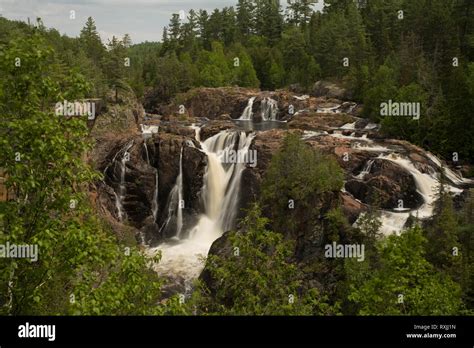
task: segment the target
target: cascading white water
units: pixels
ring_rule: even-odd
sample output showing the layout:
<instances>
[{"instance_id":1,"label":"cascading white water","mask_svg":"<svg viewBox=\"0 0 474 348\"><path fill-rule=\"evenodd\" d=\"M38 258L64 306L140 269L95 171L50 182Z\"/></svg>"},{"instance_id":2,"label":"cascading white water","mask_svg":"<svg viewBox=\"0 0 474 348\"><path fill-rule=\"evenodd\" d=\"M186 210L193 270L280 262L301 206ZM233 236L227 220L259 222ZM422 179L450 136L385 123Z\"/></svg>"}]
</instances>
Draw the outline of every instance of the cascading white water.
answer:
<instances>
[{"instance_id":1,"label":"cascading white water","mask_svg":"<svg viewBox=\"0 0 474 348\"><path fill-rule=\"evenodd\" d=\"M341 129L350 130L355 130L355 128L356 122L352 122L354 123L349 123L342 126Z\"/></svg>"},{"instance_id":2,"label":"cascading white water","mask_svg":"<svg viewBox=\"0 0 474 348\"><path fill-rule=\"evenodd\" d=\"M308 95L303 95L301 96L294 96L295 99L302 101L309 99L311 97Z\"/></svg>"},{"instance_id":3,"label":"cascading white water","mask_svg":"<svg viewBox=\"0 0 474 348\"><path fill-rule=\"evenodd\" d=\"M152 212L155 223L157 221L158 213L158 200L159 182L159 178L158 169L155 168L155 183L153 199L152 204Z\"/></svg>"},{"instance_id":4,"label":"cascading white water","mask_svg":"<svg viewBox=\"0 0 474 348\"><path fill-rule=\"evenodd\" d=\"M233 150L237 144L238 154L237 158L246 158L254 135L248 135L244 132L234 132L224 131L208 139L201 144L203 151L208 155L208 164L203 191L204 195L205 215L201 218L206 222L208 218L215 223L214 233L209 235L209 239L215 240L216 235L218 237L225 231L233 227L234 220L237 213L238 195L240 187L240 179L246 164L243 162L236 161L236 163L224 163L226 158L226 154ZM201 228L199 223L192 231L192 235L200 235L202 238L207 232L205 228Z\"/></svg>"},{"instance_id":5,"label":"cascading white water","mask_svg":"<svg viewBox=\"0 0 474 348\"><path fill-rule=\"evenodd\" d=\"M275 121L278 113L278 102L268 97L266 97L262 100L261 105L261 116L263 121Z\"/></svg>"},{"instance_id":6,"label":"cascading white water","mask_svg":"<svg viewBox=\"0 0 474 348\"><path fill-rule=\"evenodd\" d=\"M278 112L278 102L268 97L266 97L261 101L260 108L260 113L262 121L276 121ZM239 120L249 121L253 121L253 105L256 97L251 97Z\"/></svg>"},{"instance_id":7,"label":"cascading white water","mask_svg":"<svg viewBox=\"0 0 474 348\"><path fill-rule=\"evenodd\" d=\"M195 130L195 137L196 141L201 142L200 134L201 130L201 127L200 127L193 123L190 127L190 128Z\"/></svg>"},{"instance_id":8,"label":"cascading white water","mask_svg":"<svg viewBox=\"0 0 474 348\"><path fill-rule=\"evenodd\" d=\"M146 125L140 124L141 131L143 135L144 139L144 142L143 142L145 150L147 161L148 164L150 164L149 154L147 144L146 139L150 137L154 134L158 134L159 130L159 126L150 125Z\"/></svg>"},{"instance_id":9,"label":"cascading white water","mask_svg":"<svg viewBox=\"0 0 474 348\"><path fill-rule=\"evenodd\" d=\"M167 231L170 223L174 219L176 219L176 230L174 231L174 235L179 237L181 235L183 223L182 205L183 199L183 178L182 169L183 151L184 147L181 147L179 165L179 173L174 186L169 194L167 205L168 214L166 219L159 231Z\"/></svg>"},{"instance_id":10,"label":"cascading white water","mask_svg":"<svg viewBox=\"0 0 474 348\"><path fill-rule=\"evenodd\" d=\"M129 142L124 148L119 151L119 153L122 152L122 157L120 161L120 176L119 193L114 192L116 209L117 209L117 213L119 221L123 220L124 213L123 204L123 200L126 194L125 180L126 170L126 163L130 158L130 153L128 152L133 145L134 141ZM114 158L114 164L116 164L116 160L117 154Z\"/></svg>"},{"instance_id":11,"label":"cascading white water","mask_svg":"<svg viewBox=\"0 0 474 348\"><path fill-rule=\"evenodd\" d=\"M181 147L179 166L179 174L177 179L178 191L178 197L177 218L177 230L176 234L179 238L181 236L183 224L183 211L182 202L184 202L183 197L183 176L182 169L183 151L184 147Z\"/></svg>"},{"instance_id":12,"label":"cascading white water","mask_svg":"<svg viewBox=\"0 0 474 348\"><path fill-rule=\"evenodd\" d=\"M315 137L322 135L326 135L329 134L325 131L309 131L305 130L301 138L303 140L307 140L312 138Z\"/></svg>"},{"instance_id":13,"label":"cascading white water","mask_svg":"<svg viewBox=\"0 0 474 348\"><path fill-rule=\"evenodd\" d=\"M318 107L316 111L316 113L341 113L340 109L341 107L341 105L335 105L337 106L322 108Z\"/></svg>"},{"instance_id":14,"label":"cascading white water","mask_svg":"<svg viewBox=\"0 0 474 348\"><path fill-rule=\"evenodd\" d=\"M473 183L473 180L465 178L458 174L442 163L441 160L428 151L426 154L430 160L436 164L441 170L442 167L445 177L453 183L457 185L462 185L469 184Z\"/></svg>"},{"instance_id":15,"label":"cascading white water","mask_svg":"<svg viewBox=\"0 0 474 348\"><path fill-rule=\"evenodd\" d=\"M375 152L389 152L393 151L388 148L389 147L373 144L370 142L366 142L363 144L359 142L357 142L352 144L352 148L358 150L368 151ZM366 138L361 138L364 139Z\"/></svg>"},{"instance_id":16,"label":"cascading white water","mask_svg":"<svg viewBox=\"0 0 474 348\"><path fill-rule=\"evenodd\" d=\"M142 134L150 134L148 135L157 134L159 131L159 126L153 125L145 125L141 124L140 126Z\"/></svg>"},{"instance_id":17,"label":"cascading white water","mask_svg":"<svg viewBox=\"0 0 474 348\"><path fill-rule=\"evenodd\" d=\"M236 218L242 174L246 166L245 162L223 163L228 151L236 149L239 154L238 158L246 158L254 135L248 135L244 132L223 131L218 134L200 143L203 152L207 155L208 161L202 191L204 210L197 223L187 234L183 233L170 241L166 242L151 250L152 254L158 250L162 251L162 259L154 268L159 273L171 275L184 281L188 288L192 281L198 277L204 266L201 258L206 257L212 243L226 231L233 227ZM196 129L197 141L199 133Z\"/></svg>"},{"instance_id":18,"label":"cascading white water","mask_svg":"<svg viewBox=\"0 0 474 348\"><path fill-rule=\"evenodd\" d=\"M147 158L147 162L150 166L149 152L148 151L146 140L143 143L144 145L146 157Z\"/></svg>"},{"instance_id":19,"label":"cascading white water","mask_svg":"<svg viewBox=\"0 0 474 348\"><path fill-rule=\"evenodd\" d=\"M373 130L378 128L380 126L376 125L378 124L372 123L369 122L365 127L364 130Z\"/></svg>"},{"instance_id":20,"label":"cascading white water","mask_svg":"<svg viewBox=\"0 0 474 348\"><path fill-rule=\"evenodd\" d=\"M415 181L418 193L422 196L424 202L420 208L411 210L402 209L391 211L381 211L381 220L382 224L380 232L384 234L399 233L402 231L410 215L410 214L420 219L426 219L431 217L434 212L434 205L436 197L436 193L440 183L438 170L432 168L431 174L421 172L413 163L409 158L399 154L392 153L390 154L382 154L377 158L390 161L398 165L403 168L411 174ZM457 194L462 192L462 190L450 185L444 185L447 191Z\"/></svg>"},{"instance_id":21,"label":"cascading white water","mask_svg":"<svg viewBox=\"0 0 474 348\"><path fill-rule=\"evenodd\" d=\"M369 160L365 165L365 166L361 172L355 177L358 179L363 180L365 176L369 174L374 163L374 160Z\"/></svg>"},{"instance_id":22,"label":"cascading white water","mask_svg":"<svg viewBox=\"0 0 474 348\"><path fill-rule=\"evenodd\" d=\"M240 120L252 120L253 118L253 104L256 97L251 97L248 101L248 103L241 116L239 119Z\"/></svg>"},{"instance_id":23,"label":"cascading white water","mask_svg":"<svg viewBox=\"0 0 474 348\"><path fill-rule=\"evenodd\" d=\"M424 203L420 208L416 210L416 214L421 219L429 218L433 215L434 205L437 189L439 187L440 183L438 175L434 174L422 173L409 159L404 156L391 153L393 154L379 156L379 158L388 160L397 164L409 172L414 178L417 188L418 193L423 197ZM445 185L447 191L454 193L461 193L462 190L450 185ZM436 174L436 169L432 171Z\"/></svg>"},{"instance_id":24,"label":"cascading white water","mask_svg":"<svg viewBox=\"0 0 474 348\"><path fill-rule=\"evenodd\" d=\"M434 212L434 205L438 188L440 184L440 176L442 172L453 185L445 184L445 189L455 194L460 194L462 190L452 185L460 186L470 184L474 181L464 178L446 166L436 157L428 152L424 155L434 164L426 168L430 173L425 173L419 170L413 161L408 157L399 153L399 151L403 151L403 147L388 144L387 146L379 145L372 140L367 138L367 133L358 138L354 133L348 136L341 133L345 130L351 130L355 129L355 123L348 123L337 129L329 136L350 140L352 149L380 153L379 159L391 161L402 167L411 174L415 181L417 190L423 199L423 205L417 209L399 208L394 207L392 211L381 210L382 227L380 231L384 234L399 233L402 231L410 215L423 219L430 218ZM369 159L364 168L355 178L361 180L369 173L374 161ZM305 141L313 136L322 135L317 132L311 132L305 131L303 137ZM380 127L376 124L370 123L363 130L371 130Z\"/></svg>"},{"instance_id":25,"label":"cascading white water","mask_svg":"<svg viewBox=\"0 0 474 348\"><path fill-rule=\"evenodd\" d=\"M123 207L119 196L114 190L115 206L115 207L117 211L118 220L121 221L122 221L123 217Z\"/></svg>"}]
</instances>

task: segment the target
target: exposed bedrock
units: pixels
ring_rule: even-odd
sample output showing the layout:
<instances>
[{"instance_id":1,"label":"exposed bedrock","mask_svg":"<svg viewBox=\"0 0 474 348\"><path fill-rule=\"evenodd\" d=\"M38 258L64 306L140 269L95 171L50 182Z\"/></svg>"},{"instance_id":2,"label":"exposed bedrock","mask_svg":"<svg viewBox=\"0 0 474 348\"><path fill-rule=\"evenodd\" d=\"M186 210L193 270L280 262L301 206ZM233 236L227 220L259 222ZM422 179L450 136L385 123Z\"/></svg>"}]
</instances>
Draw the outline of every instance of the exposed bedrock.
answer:
<instances>
[{"instance_id":1,"label":"exposed bedrock","mask_svg":"<svg viewBox=\"0 0 474 348\"><path fill-rule=\"evenodd\" d=\"M408 208L413 209L423 205L423 199L417 191L416 184L413 176L397 164L381 159L375 159L368 172L362 180L350 180L345 185L345 189L362 202L372 205L379 206L384 209ZM361 172L364 169L360 168Z\"/></svg>"},{"instance_id":2,"label":"exposed bedrock","mask_svg":"<svg viewBox=\"0 0 474 348\"><path fill-rule=\"evenodd\" d=\"M183 194L185 222L191 224L193 219L201 209L200 194L206 162L205 155L196 148L192 147L193 138L164 132L145 139L142 135L132 135L125 139L116 140L111 139L108 145L101 145L111 149L104 158L98 158L98 169L104 172L104 181L99 192L101 205L105 207L118 220L144 232L145 241L149 244L154 244L163 237L159 232L168 215L165 209L169 195L175 184L179 173L179 166L181 148L183 148L182 170L183 174ZM128 151L129 160L123 162L124 148L133 143ZM156 219L152 214L156 208ZM118 212L122 209L122 219ZM156 185L158 181L158 190L156 193Z\"/></svg>"},{"instance_id":3,"label":"exposed bedrock","mask_svg":"<svg viewBox=\"0 0 474 348\"><path fill-rule=\"evenodd\" d=\"M443 165L433 156L424 150L405 141L389 139L379 132L378 126L356 116L359 111L355 103L341 101L347 97L346 92L332 86L322 85L310 95L298 95L288 91L265 92L241 88L198 88L178 96L167 106L157 106L148 98L146 106L148 112L161 113L143 121L149 127L156 127L156 132L145 135L139 133L140 127L129 129L118 135L103 135L98 141L91 159L97 169L104 173L104 182L98 188L98 202L107 219L112 220L112 226L121 225L132 229L148 245L155 246L175 235L177 230L191 233L192 227L198 225L205 210L203 198L207 189L205 173L209 163L215 164L200 147L204 141L226 130L250 133L242 124L244 120L263 123L267 121L288 121L287 123L271 122L277 128L257 131L249 149L257 154L255 167L246 165L241 178L235 208L237 220L244 215L250 203L259 199L261 184L272 157L280 149L287 132L297 133L307 145L335 158L344 171L345 183L341 190L311 197L311 204L318 213L310 214L305 209L292 211L292 219L299 225L285 236L296 242L296 260L309 267L307 274L310 280L322 284L332 284L331 263L324 263L325 269L311 269L318 263L324 244L337 240L344 244L358 242L360 237L351 226L369 205L392 211L397 208L427 211L428 192L435 183ZM350 223L327 235L327 213L339 206ZM225 233L213 243L210 253L224 254L231 251L227 238L229 233ZM215 139L217 149L226 148L225 142L234 136L220 136ZM448 176L459 188L466 183L452 170ZM177 213L181 198L184 207ZM264 214L272 219L271 212L264 210ZM180 112L180 106L184 106L184 112ZM169 258L164 264L171 264Z\"/></svg>"},{"instance_id":4,"label":"exposed bedrock","mask_svg":"<svg viewBox=\"0 0 474 348\"><path fill-rule=\"evenodd\" d=\"M298 113L319 108L328 108L340 106L340 112L355 113L354 103L342 102L338 99L324 96L317 97L306 95L300 95L286 90L268 91L262 91L237 87L222 87L220 88L196 88L175 97L172 102L166 105L160 105L151 92L145 99L145 108L147 112L161 114L164 121L186 117L195 118L206 118L212 120L218 119L223 120L223 115L228 115L229 119L239 119L246 108L250 105L252 121L259 122L266 119L283 120L288 120L292 118ZM248 103L252 100L251 105Z\"/></svg>"}]
</instances>

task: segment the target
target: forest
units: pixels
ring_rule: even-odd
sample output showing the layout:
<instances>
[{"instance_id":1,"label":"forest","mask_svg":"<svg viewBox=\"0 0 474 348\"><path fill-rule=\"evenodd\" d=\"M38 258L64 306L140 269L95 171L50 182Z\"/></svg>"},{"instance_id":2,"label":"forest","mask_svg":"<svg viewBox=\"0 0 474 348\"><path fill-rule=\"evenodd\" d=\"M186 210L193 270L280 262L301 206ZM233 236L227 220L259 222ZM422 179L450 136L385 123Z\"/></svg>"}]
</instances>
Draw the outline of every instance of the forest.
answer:
<instances>
[{"instance_id":1,"label":"forest","mask_svg":"<svg viewBox=\"0 0 474 348\"><path fill-rule=\"evenodd\" d=\"M0 17L0 173L2 178L0 206L0 244L38 245L39 260L0 257L0 315L474 315L474 197L472 179L455 180L460 172L466 178L474 178L474 3L470 0L325 0L323 11L314 11L315 0L237 0L235 6L209 11L198 9L173 14L167 27L151 42L134 43L129 34L102 42L92 13L76 38L46 27L39 17L31 24ZM298 117L287 114L289 127L303 133L274 129L258 134L234 130L239 138L221 133L230 120L219 115L197 114L203 103L226 111L236 94L244 102L237 107L239 116L253 95L264 109L268 94L278 95L279 112L288 106L285 98L314 98L317 81L326 81L347 91L343 99L361 107L356 120L350 112L333 114L340 135L324 127L324 131L346 139L353 150L358 128L344 128L353 121L379 125L378 133L367 136L407 158L349 154L361 162L347 164L336 156L340 142L331 155L310 133L320 129L293 126ZM185 290L173 291L173 278L156 271L169 264L167 252L150 253L174 237L189 238L209 220L223 221L206 249L202 268ZM210 180L216 145L226 144L240 151L258 151L258 168L223 166L222 173L229 173L221 202L215 203ZM102 110L92 128L84 118L55 116L54 104L67 100L101 100ZM401 232L388 235L380 231L394 205L390 189L411 209ZM419 117L387 117L380 112L381 103L390 101L420 103ZM324 258L324 246L334 243L365 246L365 258ZM386 177L377 191L358 184L352 176L364 169L377 180L375 169ZM348 215L341 187L354 195L365 211L355 218ZM159 120L147 126L159 126L159 133L142 138L147 119ZM431 216L419 216L414 212L429 203L433 206ZM426 181L437 188L430 196L421 187ZM203 116L210 119L207 134L205 124L194 133ZM213 93L225 93L221 104ZM215 218L211 207L220 205ZM187 112L177 112L182 103Z\"/></svg>"}]
</instances>

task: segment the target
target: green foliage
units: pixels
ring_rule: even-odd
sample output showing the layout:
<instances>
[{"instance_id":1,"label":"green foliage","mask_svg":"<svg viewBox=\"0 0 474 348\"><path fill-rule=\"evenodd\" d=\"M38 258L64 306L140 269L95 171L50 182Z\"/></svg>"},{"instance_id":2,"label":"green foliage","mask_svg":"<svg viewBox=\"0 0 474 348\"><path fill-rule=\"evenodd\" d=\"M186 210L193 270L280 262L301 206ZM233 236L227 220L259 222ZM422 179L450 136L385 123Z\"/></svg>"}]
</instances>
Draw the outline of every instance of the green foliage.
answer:
<instances>
[{"instance_id":1,"label":"green foliage","mask_svg":"<svg viewBox=\"0 0 474 348\"><path fill-rule=\"evenodd\" d=\"M232 84L244 87L259 87L259 81L256 74L252 61L245 49L241 44L237 44L231 51L230 57L230 61L234 63L231 65L232 74Z\"/></svg>"},{"instance_id":2,"label":"green foliage","mask_svg":"<svg viewBox=\"0 0 474 348\"><path fill-rule=\"evenodd\" d=\"M128 85L125 80L126 68L128 67L125 65L126 53L126 48L123 42L114 36L108 43L108 53L104 63L104 67L105 73L107 77L109 85L113 87L115 91L115 102L118 102L118 90L120 89L124 90L128 89Z\"/></svg>"},{"instance_id":3,"label":"green foliage","mask_svg":"<svg viewBox=\"0 0 474 348\"><path fill-rule=\"evenodd\" d=\"M273 224L277 231L295 231L297 222L301 220L295 217L304 210L306 216L311 216L315 209L315 202L323 193L339 190L342 186L343 175L341 169L335 160L322 154L318 151L312 149L299 138L298 134L289 133L285 138L282 146L278 152L274 154L261 186L261 199L265 207L270 209ZM292 201L297 209L289 207Z\"/></svg>"},{"instance_id":4,"label":"green foliage","mask_svg":"<svg viewBox=\"0 0 474 348\"><path fill-rule=\"evenodd\" d=\"M106 314L155 314L165 312L166 308L158 305L161 283L155 274L147 270L147 261L134 246L130 246L130 255L92 213L87 193L89 184L100 177L83 160L85 153L91 146L85 117L67 118L54 113L54 103L81 98L86 94L88 85L77 72L65 70L40 34L11 41L1 52L0 69L3 73L0 77L0 113L3 125L0 146L2 168L7 178L6 185L15 195L14 199L2 203L0 219L0 244L38 245L38 260L5 258L0 261L0 293L1 313L11 315ZM15 58L21 58L21 65L15 65Z\"/></svg>"},{"instance_id":5,"label":"green foliage","mask_svg":"<svg viewBox=\"0 0 474 348\"><path fill-rule=\"evenodd\" d=\"M306 42L303 34L297 27L293 27L286 30L283 34L280 46L280 49L283 54L284 67L287 72L286 77L286 84L299 83L304 87L307 88L315 82L321 73L320 68L313 57L310 56L306 51Z\"/></svg>"},{"instance_id":6,"label":"green foliage","mask_svg":"<svg viewBox=\"0 0 474 348\"><path fill-rule=\"evenodd\" d=\"M212 52L204 51L201 52L198 60L198 65L200 73L200 84L209 87L216 87L229 85L231 78L231 71L221 43L217 42L212 42Z\"/></svg>"},{"instance_id":7,"label":"green foliage","mask_svg":"<svg viewBox=\"0 0 474 348\"><path fill-rule=\"evenodd\" d=\"M438 201L439 206L438 211L433 220L431 226L427 227L426 236L429 242L427 246L427 258L431 263L440 269L449 270L452 276L456 275L461 263L461 255L453 255L454 248L460 249L458 238L458 219L455 213L452 200L449 193L442 191Z\"/></svg>"},{"instance_id":8,"label":"green foliage","mask_svg":"<svg viewBox=\"0 0 474 348\"><path fill-rule=\"evenodd\" d=\"M259 205L254 205L249 211L242 223L243 228L241 232L230 232L228 238L231 248L229 255L209 255L206 264L206 268L215 284L210 289L204 282L200 283L190 305L197 307L198 314L242 315L296 315L327 314L334 310L324 302L325 298L321 297L316 289L302 290L301 274L296 264L290 261L294 251L294 245L289 241L284 241L282 235L265 229L269 220L262 217Z\"/></svg>"},{"instance_id":9,"label":"green foliage","mask_svg":"<svg viewBox=\"0 0 474 348\"><path fill-rule=\"evenodd\" d=\"M143 58L146 62L131 83L141 95L147 87L163 89L154 83L159 58L174 53L178 57L187 52L191 58L190 68L200 72L189 77L190 83L181 88L170 88L167 99L189 87L207 86L212 87L235 85L273 90L297 83L309 92L314 82L322 78L337 81L351 90L354 101L364 103L363 116L380 122L380 103L388 100L404 102L419 100L423 105L422 115L417 122L407 117L384 118L384 131L391 136L408 140L446 157L451 157L453 152L458 152L462 162L472 162L474 147L472 134L474 125L469 116L474 106L472 57L474 44L471 14L473 6L466 0L370 0L363 7L350 0L326 0L323 14L312 10L313 1L296 1L289 3L283 16L280 1L256 0L239 0L235 9L228 7L208 13L204 10L189 13L187 22L181 22L175 13L163 37L163 46L158 56L150 52ZM233 69L234 48L240 43L244 44L251 61L242 53L240 69ZM177 70L164 80L183 80L182 71ZM143 86L137 77L141 75L146 79ZM453 68L454 56L458 59L459 65ZM347 57L348 67L342 63Z\"/></svg>"},{"instance_id":10,"label":"green foliage","mask_svg":"<svg viewBox=\"0 0 474 348\"><path fill-rule=\"evenodd\" d=\"M368 266L351 259L346 261L346 272L349 277L350 291L349 298L358 308L357 314L362 315L454 315L459 314L462 306L461 299L461 288L450 277L437 271L425 258L425 253L424 249L426 242L421 228L415 227L404 232L400 236L392 235L385 241L379 242L380 264Z\"/></svg>"},{"instance_id":11,"label":"green foliage","mask_svg":"<svg viewBox=\"0 0 474 348\"><path fill-rule=\"evenodd\" d=\"M474 191L471 189L462 210L458 214L459 227L458 228L458 240L460 244L460 248L462 257L460 286L461 285L463 293L463 300L467 308L471 311L471 315L474 307L474 226Z\"/></svg>"},{"instance_id":12,"label":"green foliage","mask_svg":"<svg viewBox=\"0 0 474 348\"><path fill-rule=\"evenodd\" d=\"M425 130L421 128L421 121L413 119L412 117L386 116L382 118L382 127L383 131L392 136L410 140L416 143L420 143L424 136ZM393 101L409 103L420 103L420 118L422 119L423 123L426 118L426 107L428 99L428 95L426 93L418 84L413 83L409 85L401 87L398 92L396 99L392 100Z\"/></svg>"},{"instance_id":13,"label":"green foliage","mask_svg":"<svg viewBox=\"0 0 474 348\"><path fill-rule=\"evenodd\" d=\"M384 64L379 67L370 84L371 87L365 92L364 101L364 115L374 121L380 121L380 111L381 103L387 102L395 96L397 92L396 71L387 64Z\"/></svg>"},{"instance_id":14,"label":"green foliage","mask_svg":"<svg viewBox=\"0 0 474 348\"><path fill-rule=\"evenodd\" d=\"M101 62L107 52L103 44L99 35L94 21L92 17L88 17L87 21L85 25L81 31L79 39L80 44L89 58L93 61L97 62Z\"/></svg>"},{"instance_id":15,"label":"green foliage","mask_svg":"<svg viewBox=\"0 0 474 348\"><path fill-rule=\"evenodd\" d=\"M374 243L380 236L380 229L382 226L382 224L380 216L380 212L372 208L368 211L360 215L359 219L357 221L357 227L366 235L368 239Z\"/></svg>"},{"instance_id":16,"label":"green foliage","mask_svg":"<svg viewBox=\"0 0 474 348\"><path fill-rule=\"evenodd\" d=\"M288 5L294 16L282 15L281 1L239 0L235 11L232 7L211 11L190 11L186 22L174 13L160 43L131 44L131 37L113 38L106 47L102 42L93 19L89 17L78 38L70 38L44 26L40 19L35 26L0 18L0 113L2 118L1 163L16 199L1 203L1 242L38 243L41 257L37 262L3 258L0 263L0 303L4 314L187 314L174 297L159 306L161 282L147 267L147 261L132 244L129 253L114 239L106 226L93 215L85 191L100 176L82 162L91 145L84 119L59 117L52 114L55 102L90 97L104 98L113 87L118 102L118 91L131 86L138 96L144 96L150 88L154 99L164 104L179 93L198 86L216 87L234 85L272 90L297 83L308 90L319 78L339 80L351 89L355 100L364 102L363 116L382 123L385 134L409 140L449 159L455 151L463 164L474 160L474 123L471 116L474 104L474 30L471 0L372 0L359 9L352 0L326 0L323 14L311 10L312 1L296 1ZM347 277L349 300L344 311L360 314L460 314L460 295L468 310L472 310L474 298L472 197L465 202L461 212L455 212L450 196L442 193L436 217L425 228L424 238L418 227L384 241L379 235L380 221L374 210L360 218L357 232L361 231L369 253L364 263L347 261L345 272L324 262L312 265L318 271L327 267L335 278ZM210 273L227 280L220 289L207 289L202 283L196 295L199 311L208 314L308 314L333 313L314 291L306 292L294 263L290 262L295 247L266 228L267 223L256 207L246 219L247 233L232 233L228 239L254 258L209 257ZM296 135L290 135L272 160L262 186L262 202L265 214L271 217L272 229L290 237L304 230L331 240L340 240L349 228L339 208L326 211L321 219L321 201L342 187L342 172L335 161L306 146ZM380 117L380 103L390 100L422 103L420 121L405 117ZM290 306L287 295L295 293L295 303ZM124 67L124 57L130 57L131 67ZM397 303L399 293L404 293L404 304ZM349 67L342 66L343 57L349 58ZM459 257L453 257L452 248L459 248ZM239 57L239 67L234 66L234 57ZM16 57L21 58L21 66L15 66ZM453 57L458 58L459 66L453 66ZM292 199L296 209L288 208ZM397 17L403 8L403 20ZM77 203L70 209L71 199Z\"/></svg>"}]
</instances>

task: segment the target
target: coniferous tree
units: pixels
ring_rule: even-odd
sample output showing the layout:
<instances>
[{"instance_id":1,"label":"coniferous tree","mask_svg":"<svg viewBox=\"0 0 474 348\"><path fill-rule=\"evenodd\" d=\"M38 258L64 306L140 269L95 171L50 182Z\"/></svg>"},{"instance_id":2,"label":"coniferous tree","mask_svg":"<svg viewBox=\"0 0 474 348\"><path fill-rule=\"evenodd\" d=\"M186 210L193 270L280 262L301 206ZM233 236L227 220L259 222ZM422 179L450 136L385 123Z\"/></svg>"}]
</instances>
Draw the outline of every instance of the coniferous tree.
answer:
<instances>
[{"instance_id":1,"label":"coniferous tree","mask_svg":"<svg viewBox=\"0 0 474 348\"><path fill-rule=\"evenodd\" d=\"M101 62L105 54L105 48L103 45L99 35L94 21L92 17L88 17L87 21L80 34L80 40L81 44L85 51L88 57L97 62Z\"/></svg>"}]
</instances>

